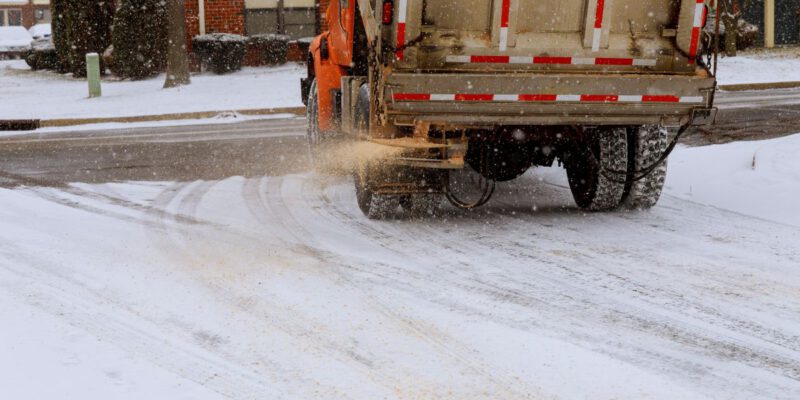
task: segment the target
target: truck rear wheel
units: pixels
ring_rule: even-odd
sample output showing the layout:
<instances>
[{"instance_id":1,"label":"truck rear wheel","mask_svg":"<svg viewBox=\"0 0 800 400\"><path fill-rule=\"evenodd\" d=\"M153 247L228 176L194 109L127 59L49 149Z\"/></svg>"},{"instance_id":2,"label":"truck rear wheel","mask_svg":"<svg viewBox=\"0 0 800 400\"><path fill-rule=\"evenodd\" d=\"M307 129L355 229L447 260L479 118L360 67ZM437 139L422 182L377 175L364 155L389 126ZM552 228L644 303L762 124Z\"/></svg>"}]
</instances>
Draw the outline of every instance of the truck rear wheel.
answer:
<instances>
[{"instance_id":1,"label":"truck rear wheel","mask_svg":"<svg viewBox=\"0 0 800 400\"><path fill-rule=\"evenodd\" d=\"M423 218L437 215L440 210L442 201L442 196L438 194L413 194L404 197L401 199L400 204L404 210L413 218Z\"/></svg>"},{"instance_id":2,"label":"truck rear wheel","mask_svg":"<svg viewBox=\"0 0 800 400\"><path fill-rule=\"evenodd\" d=\"M617 209L622 202L626 187L626 179L628 168L628 133L625 127L614 127L612 128L601 128L595 131L586 132L587 139L576 145L565 160L569 183L574 199L579 207L593 211L609 211Z\"/></svg>"},{"instance_id":3,"label":"truck rear wheel","mask_svg":"<svg viewBox=\"0 0 800 400\"><path fill-rule=\"evenodd\" d=\"M657 125L647 125L631 129L628 143L632 146L630 160L633 170L632 176L638 178L647 169L652 167L662 156L667 149L669 141L667 128ZM656 205L661 195L666 178L667 170L667 161L665 160L648 174L640 179L631 182L628 194L623 204L627 209L649 209Z\"/></svg>"},{"instance_id":4,"label":"truck rear wheel","mask_svg":"<svg viewBox=\"0 0 800 400\"><path fill-rule=\"evenodd\" d=\"M357 203L364 215L371 219L383 219L392 215L400 205L400 199L396 196L385 195L376 193L377 186L386 179L386 174L381 163L367 160L363 162L358 162L353 173L354 179ZM368 136L369 128L369 92L364 84L359 92L354 113L354 124L359 138Z\"/></svg>"},{"instance_id":5,"label":"truck rear wheel","mask_svg":"<svg viewBox=\"0 0 800 400\"><path fill-rule=\"evenodd\" d=\"M321 170L321 144L323 139L323 135L319 126L319 103L317 90L317 81L315 78L311 84L308 97L307 112L307 139L310 159L312 167L317 170Z\"/></svg>"},{"instance_id":6,"label":"truck rear wheel","mask_svg":"<svg viewBox=\"0 0 800 400\"><path fill-rule=\"evenodd\" d=\"M384 219L390 216L396 212L400 204L400 198L396 196L383 195L376 193L377 184L379 183L382 175L380 164L372 162L357 166L354 175L354 179L357 203L362 213L370 219Z\"/></svg>"}]
</instances>

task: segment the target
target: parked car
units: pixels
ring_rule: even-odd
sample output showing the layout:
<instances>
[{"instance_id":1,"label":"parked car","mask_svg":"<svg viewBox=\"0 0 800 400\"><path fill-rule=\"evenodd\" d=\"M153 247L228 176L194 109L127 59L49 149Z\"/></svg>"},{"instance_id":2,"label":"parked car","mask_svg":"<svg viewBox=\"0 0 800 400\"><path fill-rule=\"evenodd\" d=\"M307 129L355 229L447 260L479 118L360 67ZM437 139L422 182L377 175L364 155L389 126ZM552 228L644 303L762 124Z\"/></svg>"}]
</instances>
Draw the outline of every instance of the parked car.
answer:
<instances>
[{"instance_id":1,"label":"parked car","mask_svg":"<svg viewBox=\"0 0 800 400\"><path fill-rule=\"evenodd\" d=\"M0 26L0 59L11 59L20 58L25 55L30 48L33 39L28 31L24 27L18 26Z\"/></svg>"},{"instance_id":2,"label":"parked car","mask_svg":"<svg viewBox=\"0 0 800 400\"><path fill-rule=\"evenodd\" d=\"M51 37L52 33L52 29L51 24L38 24L33 26L29 30L30 34L34 40L42 39Z\"/></svg>"}]
</instances>

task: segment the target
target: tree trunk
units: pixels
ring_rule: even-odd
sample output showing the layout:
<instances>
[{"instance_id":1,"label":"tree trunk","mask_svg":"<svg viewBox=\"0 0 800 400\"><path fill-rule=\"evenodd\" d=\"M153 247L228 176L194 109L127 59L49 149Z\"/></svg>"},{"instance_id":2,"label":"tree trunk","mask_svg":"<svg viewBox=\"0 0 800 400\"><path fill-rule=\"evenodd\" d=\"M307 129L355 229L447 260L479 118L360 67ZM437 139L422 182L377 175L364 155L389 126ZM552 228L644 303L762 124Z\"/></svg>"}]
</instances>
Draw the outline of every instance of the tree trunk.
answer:
<instances>
[{"instance_id":1,"label":"tree trunk","mask_svg":"<svg viewBox=\"0 0 800 400\"><path fill-rule=\"evenodd\" d=\"M286 32L285 15L285 11L284 0L277 0L277 18L278 26L277 33L281 34L285 34Z\"/></svg>"},{"instance_id":2,"label":"tree trunk","mask_svg":"<svg viewBox=\"0 0 800 400\"><path fill-rule=\"evenodd\" d=\"M723 18L723 22L725 26L725 51L728 57L735 57L737 54L737 45L738 27L737 21L733 18Z\"/></svg>"},{"instance_id":3,"label":"tree trunk","mask_svg":"<svg viewBox=\"0 0 800 400\"><path fill-rule=\"evenodd\" d=\"M182 0L168 0L168 20L169 18L168 39L167 70L164 88L168 88L190 84L190 80L186 33L185 10L185 2Z\"/></svg>"},{"instance_id":4,"label":"tree trunk","mask_svg":"<svg viewBox=\"0 0 800 400\"><path fill-rule=\"evenodd\" d=\"M738 4L735 0L721 0L719 1L721 8L721 21L725 28L725 54L730 57L735 57L737 54L738 22L740 15L740 10Z\"/></svg>"}]
</instances>

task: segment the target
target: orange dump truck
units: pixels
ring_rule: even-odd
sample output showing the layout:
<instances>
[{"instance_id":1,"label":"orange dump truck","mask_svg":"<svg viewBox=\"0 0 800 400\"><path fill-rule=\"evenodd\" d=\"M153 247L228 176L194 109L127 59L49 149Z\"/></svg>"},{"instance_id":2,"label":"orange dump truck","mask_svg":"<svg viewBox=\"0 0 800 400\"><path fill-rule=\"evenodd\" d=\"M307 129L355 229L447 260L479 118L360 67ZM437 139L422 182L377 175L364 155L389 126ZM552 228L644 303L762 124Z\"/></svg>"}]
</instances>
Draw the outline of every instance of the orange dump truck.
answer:
<instances>
[{"instance_id":1,"label":"orange dump truck","mask_svg":"<svg viewBox=\"0 0 800 400\"><path fill-rule=\"evenodd\" d=\"M713 104L716 82L710 67L710 52L700 41L709 8L702 0L332 0L326 15L329 29L313 40L308 57L308 76L301 84L304 101L308 107L308 138L313 156L329 141L345 138L366 141L396 149L388 159L366 163L355 169L357 202L366 215L377 219L400 208L425 213L434 212L444 196L458 207L474 208L490 199L495 183L515 179L534 166L564 165L577 206L593 211L652 207L659 199L667 171L666 160L674 137L692 125L712 123L716 113ZM466 171L480 178L472 182L476 193L469 197L457 183Z\"/></svg>"}]
</instances>

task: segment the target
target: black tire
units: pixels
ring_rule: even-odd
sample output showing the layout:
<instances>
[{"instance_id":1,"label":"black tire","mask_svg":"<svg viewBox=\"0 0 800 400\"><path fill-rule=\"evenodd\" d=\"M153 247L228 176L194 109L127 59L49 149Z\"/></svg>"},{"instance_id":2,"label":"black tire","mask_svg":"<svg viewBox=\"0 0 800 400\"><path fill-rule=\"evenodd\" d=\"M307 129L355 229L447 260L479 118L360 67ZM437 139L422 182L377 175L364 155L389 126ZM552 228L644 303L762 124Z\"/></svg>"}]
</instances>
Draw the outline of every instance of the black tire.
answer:
<instances>
[{"instance_id":1,"label":"black tire","mask_svg":"<svg viewBox=\"0 0 800 400\"><path fill-rule=\"evenodd\" d=\"M629 135L629 142L632 147L630 153L630 159L629 163L633 166L631 178L639 178L643 171L653 166L662 156L667 149L669 142L669 132L666 127L655 125L647 125L639 127L632 128ZM657 168L641 179L632 181L628 192L623 204L627 208L637 210L649 209L657 204L662 193L667 173L667 162L665 159Z\"/></svg>"},{"instance_id":2,"label":"black tire","mask_svg":"<svg viewBox=\"0 0 800 400\"><path fill-rule=\"evenodd\" d=\"M585 132L586 140L576 144L565 161L570 187L574 198L578 206L584 209L592 211L611 211L617 209L622 202L626 191L626 180L628 168L628 130L623 127L610 127Z\"/></svg>"},{"instance_id":3,"label":"black tire","mask_svg":"<svg viewBox=\"0 0 800 400\"><path fill-rule=\"evenodd\" d=\"M371 219L384 219L394 214L400 203L400 197L377 194L376 189L386 176L383 166L377 162L363 162L356 166L353 174L355 187L357 204L364 215ZM359 138L368 135L369 127L369 93L367 85L362 85L356 103L355 117L356 134Z\"/></svg>"},{"instance_id":4,"label":"black tire","mask_svg":"<svg viewBox=\"0 0 800 400\"><path fill-rule=\"evenodd\" d=\"M432 217L437 216L441 208L442 198L440 194L432 194L413 194L401 198L400 204L406 213L413 218L423 218Z\"/></svg>"},{"instance_id":5,"label":"black tire","mask_svg":"<svg viewBox=\"0 0 800 400\"><path fill-rule=\"evenodd\" d=\"M319 124L319 100L317 86L317 80L313 79L309 91L306 117L307 121L307 139L310 159L312 167L316 170L321 170L321 147L323 139L323 134L320 129Z\"/></svg>"}]
</instances>

